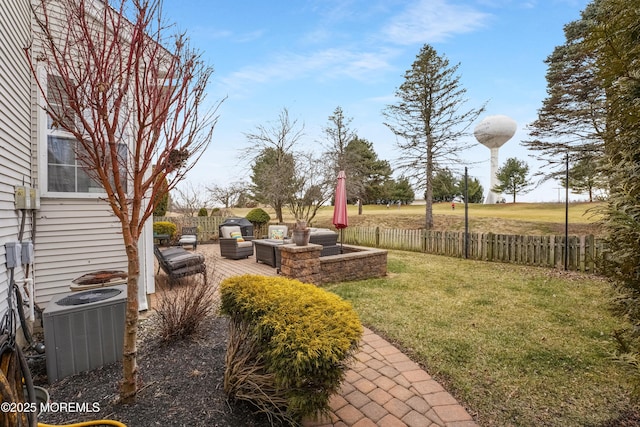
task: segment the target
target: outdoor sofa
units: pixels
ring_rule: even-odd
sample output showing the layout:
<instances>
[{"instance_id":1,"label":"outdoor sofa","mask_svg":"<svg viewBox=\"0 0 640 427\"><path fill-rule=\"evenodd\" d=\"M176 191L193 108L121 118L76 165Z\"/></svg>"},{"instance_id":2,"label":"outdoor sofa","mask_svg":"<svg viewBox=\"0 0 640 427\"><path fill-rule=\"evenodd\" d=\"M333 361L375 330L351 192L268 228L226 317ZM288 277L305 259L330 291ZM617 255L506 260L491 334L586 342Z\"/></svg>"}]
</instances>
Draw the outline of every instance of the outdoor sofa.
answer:
<instances>
[{"instance_id":1,"label":"outdoor sofa","mask_svg":"<svg viewBox=\"0 0 640 427\"><path fill-rule=\"evenodd\" d=\"M337 245L338 233L326 228L311 228L309 243L317 244L323 246L321 256L339 255L340 251L340 247Z\"/></svg>"}]
</instances>

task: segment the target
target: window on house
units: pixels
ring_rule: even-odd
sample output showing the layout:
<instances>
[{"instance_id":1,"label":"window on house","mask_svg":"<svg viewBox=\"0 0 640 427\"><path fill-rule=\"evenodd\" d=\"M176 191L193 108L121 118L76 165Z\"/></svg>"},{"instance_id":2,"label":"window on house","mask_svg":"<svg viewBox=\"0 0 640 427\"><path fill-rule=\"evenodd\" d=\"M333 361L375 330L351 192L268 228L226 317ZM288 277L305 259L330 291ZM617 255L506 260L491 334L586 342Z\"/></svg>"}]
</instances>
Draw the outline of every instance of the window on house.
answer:
<instances>
[{"instance_id":1,"label":"window on house","mask_svg":"<svg viewBox=\"0 0 640 427\"><path fill-rule=\"evenodd\" d=\"M71 134L60 127L48 114L47 116L47 192L66 193L105 193L104 188L101 183L91 178L86 171L86 167L79 160L76 154L83 148ZM59 76L48 75L47 92L49 102L54 109L65 114L58 114L66 120L74 120L75 116L71 110L64 112L66 97L61 95L60 89L63 82ZM128 151L125 144L121 142L118 146L118 154L123 187L127 190L126 168Z\"/></svg>"},{"instance_id":2,"label":"window on house","mask_svg":"<svg viewBox=\"0 0 640 427\"><path fill-rule=\"evenodd\" d=\"M75 119L75 115L72 110L68 107L69 101L64 90L64 80L59 76L48 74L47 79L47 99L50 105L58 117L62 117L63 123L58 123L49 115L47 115L47 129L51 130L62 129L60 124L72 125Z\"/></svg>"}]
</instances>

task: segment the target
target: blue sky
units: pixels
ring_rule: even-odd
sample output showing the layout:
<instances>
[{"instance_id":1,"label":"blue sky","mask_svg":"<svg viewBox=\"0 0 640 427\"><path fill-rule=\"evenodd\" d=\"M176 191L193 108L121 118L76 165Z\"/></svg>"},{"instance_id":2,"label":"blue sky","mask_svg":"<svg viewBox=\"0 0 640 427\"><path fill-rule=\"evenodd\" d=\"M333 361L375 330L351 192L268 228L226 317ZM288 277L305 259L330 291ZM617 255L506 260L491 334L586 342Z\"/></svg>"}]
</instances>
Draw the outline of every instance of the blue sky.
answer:
<instances>
[{"instance_id":1,"label":"blue sky","mask_svg":"<svg viewBox=\"0 0 640 427\"><path fill-rule=\"evenodd\" d=\"M249 146L244 135L260 125L269 126L276 121L283 108L287 108L291 118L305 125L301 148L320 151L329 117L338 105L352 120L351 127L361 137L371 141L380 158L393 163L398 154L394 135L383 124L382 110L394 101L394 93L424 43L430 44L453 64L460 63L459 73L468 101L462 108L476 108L487 102L486 112L478 121L489 115L504 114L518 122L518 132L500 150L500 166L509 156L525 160L534 173L540 166L519 143L527 137L526 126L534 120L546 93L545 60L555 46L564 43L563 26L579 17L589 0L344 0L276 1L164 0L164 18L189 36L191 43L214 68L209 94L211 100L229 97L222 105L212 144L188 176L188 181L194 185L227 185L248 175L248 166L238 159L239 148ZM479 178L486 191L489 186L489 151L470 136L467 141L475 146L459 154L471 176ZM559 201L558 183L545 184L527 195L518 196L518 201Z\"/></svg>"}]
</instances>

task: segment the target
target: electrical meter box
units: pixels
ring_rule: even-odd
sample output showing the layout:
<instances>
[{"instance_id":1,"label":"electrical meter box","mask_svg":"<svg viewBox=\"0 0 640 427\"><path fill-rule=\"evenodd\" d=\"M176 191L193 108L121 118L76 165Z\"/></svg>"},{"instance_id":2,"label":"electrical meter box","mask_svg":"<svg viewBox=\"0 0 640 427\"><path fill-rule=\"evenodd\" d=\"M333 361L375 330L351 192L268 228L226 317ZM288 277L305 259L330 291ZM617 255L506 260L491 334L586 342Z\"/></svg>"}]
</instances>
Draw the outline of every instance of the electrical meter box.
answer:
<instances>
[{"instance_id":1,"label":"electrical meter box","mask_svg":"<svg viewBox=\"0 0 640 427\"><path fill-rule=\"evenodd\" d=\"M21 260L22 264L28 264L30 265L34 263L34 250L33 243L30 241L24 241L22 242L21 253Z\"/></svg>"},{"instance_id":2,"label":"electrical meter box","mask_svg":"<svg viewBox=\"0 0 640 427\"><path fill-rule=\"evenodd\" d=\"M39 189L27 186L15 186L15 201L16 209L40 209L40 202Z\"/></svg>"},{"instance_id":3,"label":"electrical meter box","mask_svg":"<svg viewBox=\"0 0 640 427\"><path fill-rule=\"evenodd\" d=\"M37 188L30 187L29 190L30 199L31 205L31 209L34 209L39 210L40 208L40 196L39 189Z\"/></svg>"},{"instance_id":4,"label":"electrical meter box","mask_svg":"<svg viewBox=\"0 0 640 427\"><path fill-rule=\"evenodd\" d=\"M30 188L25 186L15 186L15 199L16 209L31 209L31 205Z\"/></svg>"},{"instance_id":5,"label":"electrical meter box","mask_svg":"<svg viewBox=\"0 0 640 427\"><path fill-rule=\"evenodd\" d=\"M11 269L12 268L17 268L21 263L21 244L18 242L9 242L5 244L6 254L6 258L7 268Z\"/></svg>"}]
</instances>

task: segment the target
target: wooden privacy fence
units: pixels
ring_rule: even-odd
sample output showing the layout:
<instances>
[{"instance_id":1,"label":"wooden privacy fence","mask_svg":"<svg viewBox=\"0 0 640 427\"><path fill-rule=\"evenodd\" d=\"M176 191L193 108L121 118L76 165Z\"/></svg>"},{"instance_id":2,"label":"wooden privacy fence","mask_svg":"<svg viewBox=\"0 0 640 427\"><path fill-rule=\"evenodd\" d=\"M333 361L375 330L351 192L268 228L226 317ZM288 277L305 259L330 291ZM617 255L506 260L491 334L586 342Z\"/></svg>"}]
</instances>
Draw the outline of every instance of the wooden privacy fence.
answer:
<instances>
[{"instance_id":1,"label":"wooden privacy fence","mask_svg":"<svg viewBox=\"0 0 640 427\"><path fill-rule=\"evenodd\" d=\"M557 268L564 268L565 258L565 250L568 250L567 267L571 270L594 273L601 271L605 257L605 242L591 235L583 236L569 236L567 243L564 236L533 236L486 233L469 233L467 245L465 245L465 232L418 230L386 229L375 227L350 227L344 230L344 243L381 248L413 251L464 258L482 260Z\"/></svg>"},{"instance_id":2,"label":"wooden privacy fence","mask_svg":"<svg viewBox=\"0 0 640 427\"><path fill-rule=\"evenodd\" d=\"M182 227L193 226L197 227L198 231L198 242L204 242L220 238L219 237L219 225L227 219L227 217L216 216L204 217L194 217L182 216L176 217L154 216L153 221L156 222L165 221L174 223L177 227L177 233L181 232ZM266 225L262 227L254 227L254 236L259 237L263 236L267 234L267 227Z\"/></svg>"},{"instance_id":3,"label":"wooden privacy fence","mask_svg":"<svg viewBox=\"0 0 640 427\"><path fill-rule=\"evenodd\" d=\"M593 235L579 236L569 236L567 245L564 236L533 236L486 233L468 233L468 245L465 245L465 232L435 231L420 229L409 230L403 229L386 229L378 227L349 227L342 230L344 243L363 246L410 251L464 258L472 259L556 268L564 268L565 256L565 248L568 248L567 267L571 270L592 273L600 273L607 255L603 239L596 239ZM218 239L218 227L227 217L154 217L154 222L167 221L175 223L179 233L182 226L198 226L198 240L202 242ZM267 225L260 228L254 228L254 236L259 238L267 234Z\"/></svg>"}]
</instances>

